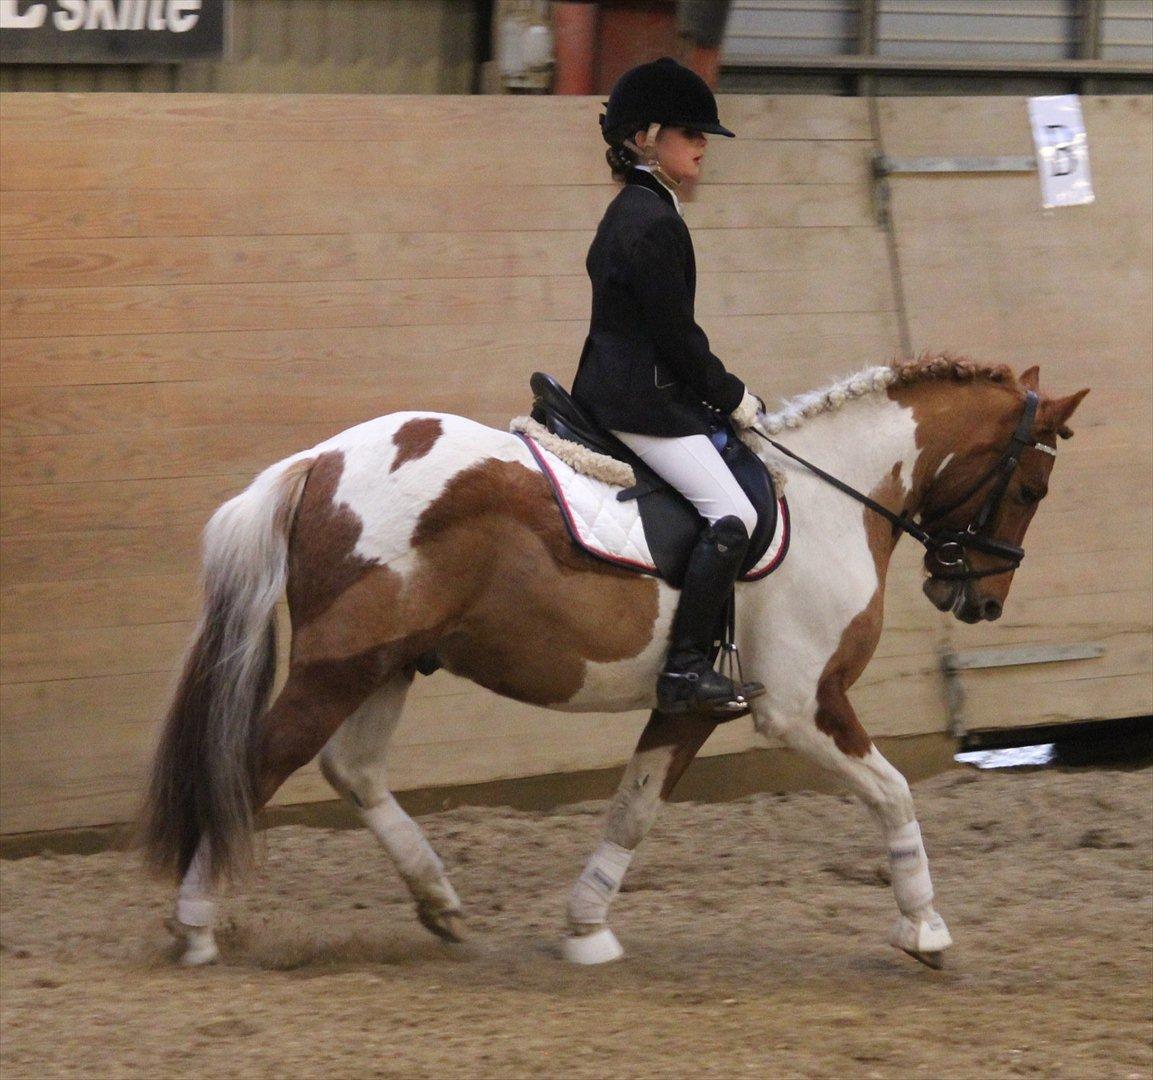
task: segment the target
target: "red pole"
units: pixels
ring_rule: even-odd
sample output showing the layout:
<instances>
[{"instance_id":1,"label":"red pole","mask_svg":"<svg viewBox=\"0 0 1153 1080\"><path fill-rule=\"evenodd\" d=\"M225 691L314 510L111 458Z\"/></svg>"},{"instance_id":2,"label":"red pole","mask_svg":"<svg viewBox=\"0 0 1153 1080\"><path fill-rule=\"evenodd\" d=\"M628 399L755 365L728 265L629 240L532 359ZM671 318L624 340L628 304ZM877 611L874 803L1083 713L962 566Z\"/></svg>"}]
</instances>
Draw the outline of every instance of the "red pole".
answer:
<instances>
[{"instance_id":1,"label":"red pole","mask_svg":"<svg viewBox=\"0 0 1153 1080\"><path fill-rule=\"evenodd\" d=\"M596 53L597 3L586 0L557 0L552 4L556 59L553 92L558 95L588 95L594 93L594 77Z\"/></svg>"},{"instance_id":2,"label":"red pole","mask_svg":"<svg viewBox=\"0 0 1153 1080\"><path fill-rule=\"evenodd\" d=\"M720 49L715 47L699 45L694 46L686 62L687 66L700 76L714 91L718 85L720 66Z\"/></svg>"}]
</instances>

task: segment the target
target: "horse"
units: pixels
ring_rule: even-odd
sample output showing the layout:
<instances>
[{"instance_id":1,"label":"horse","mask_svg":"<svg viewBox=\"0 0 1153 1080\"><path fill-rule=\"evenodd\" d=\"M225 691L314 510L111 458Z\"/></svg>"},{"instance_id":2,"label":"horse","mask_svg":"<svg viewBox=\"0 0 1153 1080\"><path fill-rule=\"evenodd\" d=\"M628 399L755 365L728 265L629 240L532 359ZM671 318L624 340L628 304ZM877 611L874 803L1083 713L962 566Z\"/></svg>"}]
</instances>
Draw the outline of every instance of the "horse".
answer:
<instances>
[{"instance_id":1,"label":"horse","mask_svg":"<svg viewBox=\"0 0 1153 1080\"><path fill-rule=\"evenodd\" d=\"M462 905L441 860L389 789L386 753L417 671L441 666L503 696L561 711L652 710L677 592L663 581L594 559L571 541L547 482L522 439L455 415L403 411L368 421L274 464L212 515L203 535L204 607L157 748L140 820L145 862L179 884L172 927L188 966L215 961L219 886L250 862L255 816L289 775L318 755L326 781L352 806L394 863L412 895L420 923L447 942L464 940ZM735 588L737 642L747 670L768 687L750 706L755 729L820 764L861 799L885 834L897 913L889 941L916 959L937 968L953 939L939 914L909 784L874 746L847 697L881 637L886 569L902 529L925 543L923 592L938 609L969 623L998 619L1021 557L1023 537L1047 488L1058 439L1072 435L1067 423L1088 389L1060 398L1041 393L1036 367L1017 377L1010 368L943 354L869 368L761 416L754 441L765 465L786 478L793 540L790 555L772 577ZM601 840L569 894L561 955L577 963L600 963L623 955L607 918L634 851L718 720L652 712L607 811ZM286 680L269 708L276 666L275 607L285 593L292 627Z\"/></svg>"}]
</instances>

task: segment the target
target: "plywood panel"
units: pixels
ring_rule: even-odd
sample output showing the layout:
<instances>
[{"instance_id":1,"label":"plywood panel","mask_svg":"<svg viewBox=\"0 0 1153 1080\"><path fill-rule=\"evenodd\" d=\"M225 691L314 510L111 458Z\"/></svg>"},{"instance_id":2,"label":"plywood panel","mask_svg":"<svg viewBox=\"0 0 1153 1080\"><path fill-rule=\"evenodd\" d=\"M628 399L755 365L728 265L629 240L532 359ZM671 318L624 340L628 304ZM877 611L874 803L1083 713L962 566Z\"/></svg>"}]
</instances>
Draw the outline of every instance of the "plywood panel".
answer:
<instances>
[{"instance_id":1,"label":"plywood panel","mask_svg":"<svg viewBox=\"0 0 1153 1080\"><path fill-rule=\"evenodd\" d=\"M603 185L608 178L599 132L580 139L550 140L548 153L541 154L542 139L515 126L498 130L474 124L462 128L453 139L438 142L410 129L401 137L379 142L360 141L196 142L194 154L187 154L187 142L162 139L143 145L132 132L97 144L86 141L26 141L15 135L6 138L6 152L0 160L0 190L12 192L51 189L77 191L125 190L132 192L217 189L222 184L240 197L272 188L320 192L341 188L379 188L383 176L398 185L458 185L461 142L484 143L484 153L469 160L468 184L510 187L545 184ZM867 145L859 143L746 141L736 154L717 140L709 154L709 184L812 185L851 183L867 164ZM511 168L509 163L524 161L536 155L539 160L530 171Z\"/></svg>"},{"instance_id":2,"label":"plywood panel","mask_svg":"<svg viewBox=\"0 0 1153 1080\"><path fill-rule=\"evenodd\" d=\"M303 236L229 236L74 239L8 241L0 252L0 281L19 281L24 288L60 288L152 285L390 279L568 276L583 263L590 239L587 230L555 230L546 232L470 233L441 232ZM874 267L885 241L877 229L830 227L797 231L789 229L697 230L694 240L699 260L713 272L745 272L824 269L834 261L843 265L866 260Z\"/></svg>"},{"instance_id":3,"label":"plywood panel","mask_svg":"<svg viewBox=\"0 0 1153 1080\"><path fill-rule=\"evenodd\" d=\"M508 323L444 326L433 337L425 327L345 328L339 334L313 329L213 333L30 338L0 343L0 386L56 387L122 383L197 382L245 376L278 387L284 380L320 382L338 375L341 386L359 388L380 412L419 406L463 411L467 406L446 392L440 362L466 363L486 381L498 379L527 393L524 372L536 366L571 378L587 328L585 319L517 324ZM816 387L822 380L890 357L897 334L894 311L877 312L731 316L709 326L710 338L725 356L737 355L739 364L755 361L770 379L763 390L768 399Z\"/></svg>"},{"instance_id":4,"label":"plywood panel","mask_svg":"<svg viewBox=\"0 0 1153 1080\"><path fill-rule=\"evenodd\" d=\"M593 185L524 186L510 200L499 186L469 187L466 198L453 187L399 186L349 190L336 199L284 190L274 201L263 197L240 200L226 190L182 191L0 191L0 227L8 237L23 240L79 237L289 235L431 231L480 232L568 229L594 230L615 190L609 183ZM869 226L872 222L870 199L863 182L822 185L776 185L770 199L761 184L715 185L702 189L695 201L685 203L686 220L705 228Z\"/></svg>"},{"instance_id":5,"label":"plywood panel","mask_svg":"<svg viewBox=\"0 0 1153 1080\"><path fill-rule=\"evenodd\" d=\"M0 500L0 537L39 535L64 532L132 529L164 522L198 529L218 505L243 489L252 478L244 473L222 476L166 478L155 480L127 481L119 479L83 484L55 484L6 487Z\"/></svg>"},{"instance_id":6,"label":"plywood panel","mask_svg":"<svg viewBox=\"0 0 1153 1080\"><path fill-rule=\"evenodd\" d=\"M330 141L335 137L351 142L389 141L412 134L415 115L431 143L457 139L462 126L475 125L490 131L512 127L544 139L562 131L568 139L584 130L600 135L595 120L604 107L599 97L565 97L559 98L426 96L184 94L180 95L106 94L5 95L0 102L0 122L15 136L40 142L68 138L97 141L121 137L129 126L142 143L179 136L183 142L230 139L246 143L294 140ZM721 96L720 108L741 139L871 141L865 101L827 98L740 96Z\"/></svg>"},{"instance_id":7,"label":"plywood panel","mask_svg":"<svg viewBox=\"0 0 1153 1080\"><path fill-rule=\"evenodd\" d=\"M66 289L9 289L0 296L0 321L6 338L93 334L236 331L314 327L337 329L348 327L449 324L498 321L529 322L551 319L572 320L586 314L591 300L587 278L574 274L568 276L455 279L428 278L399 281L339 281L212 285L188 285ZM788 271L705 273L699 277L697 312L702 317L760 313L854 312L883 310L891 303L888 282L853 264L814 270L803 277Z\"/></svg>"},{"instance_id":8,"label":"plywood panel","mask_svg":"<svg viewBox=\"0 0 1153 1080\"><path fill-rule=\"evenodd\" d=\"M174 574L140 573L139 566L133 576L126 578L90 578L17 584L6 581L0 595L0 634L56 631L65 626L71 631L100 627L145 625L170 621L192 622L200 615L200 594L197 568L192 559L181 564L181 572Z\"/></svg>"}]
</instances>

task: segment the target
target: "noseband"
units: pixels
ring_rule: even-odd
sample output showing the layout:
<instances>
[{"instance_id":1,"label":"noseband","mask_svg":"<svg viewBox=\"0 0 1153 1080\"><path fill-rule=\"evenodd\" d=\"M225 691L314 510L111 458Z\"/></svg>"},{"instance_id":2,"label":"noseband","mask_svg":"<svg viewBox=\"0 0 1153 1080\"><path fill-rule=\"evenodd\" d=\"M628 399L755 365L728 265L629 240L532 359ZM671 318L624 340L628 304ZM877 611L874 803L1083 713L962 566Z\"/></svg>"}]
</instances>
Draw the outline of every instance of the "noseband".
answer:
<instances>
[{"instance_id":1,"label":"noseband","mask_svg":"<svg viewBox=\"0 0 1153 1080\"><path fill-rule=\"evenodd\" d=\"M1033 430L1039 403L1038 393L1027 390L1023 413L1005 451L993 466L961 495L916 524L903 513L898 515L793 452L754 427L750 429L780 452L804 466L816 475L886 519L895 527L916 539L944 570L930 573L932 579L947 581L965 581L1016 571L1024 557L1023 547L989 536L984 530L997 515L1012 476L1018 467L1023 450L1032 447L1055 457L1055 449L1035 440ZM947 526L933 527L976 495L990 483L989 493L968 526L963 529ZM974 570L968 565L967 554L971 549L1006 561L1005 566L987 570Z\"/></svg>"}]
</instances>

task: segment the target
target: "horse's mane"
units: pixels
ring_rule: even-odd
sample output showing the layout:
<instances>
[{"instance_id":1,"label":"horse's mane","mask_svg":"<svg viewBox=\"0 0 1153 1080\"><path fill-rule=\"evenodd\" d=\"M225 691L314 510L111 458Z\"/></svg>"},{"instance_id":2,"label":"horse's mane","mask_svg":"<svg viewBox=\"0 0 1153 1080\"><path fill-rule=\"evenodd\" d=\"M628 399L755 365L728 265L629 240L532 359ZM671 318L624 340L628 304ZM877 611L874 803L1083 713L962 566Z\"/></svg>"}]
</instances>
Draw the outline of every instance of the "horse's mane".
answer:
<instances>
[{"instance_id":1,"label":"horse's mane","mask_svg":"<svg viewBox=\"0 0 1153 1080\"><path fill-rule=\"evenodd\" d=\"M1013 388L1017 386L1016 375L1007 365L991 365L948 354L924 354L917 359L869 368L842 379L823 389L802 394L785 402L780 410L768 414L761 426L771 434L798 427L806 420L827 412L839 409L849 400L886 390L893 385L910 385L931 381L948 380L960 382L983 380Z\"/></svg>"}]
</instances>

